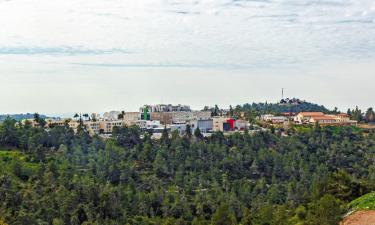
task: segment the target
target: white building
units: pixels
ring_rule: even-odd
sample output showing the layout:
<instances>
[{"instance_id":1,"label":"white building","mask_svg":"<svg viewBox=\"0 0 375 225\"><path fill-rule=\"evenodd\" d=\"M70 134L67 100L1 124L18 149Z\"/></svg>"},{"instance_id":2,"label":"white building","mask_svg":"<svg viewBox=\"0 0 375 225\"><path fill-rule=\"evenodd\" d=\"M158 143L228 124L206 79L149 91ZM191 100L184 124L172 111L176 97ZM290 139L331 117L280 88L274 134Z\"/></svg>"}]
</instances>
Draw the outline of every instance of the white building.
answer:
<instances>
[{"instance_id":1,"label":"white building","mask_svg":"<svg viewBox=\"0 0 375 225\"><path fill-rule=\"evenodd\" d=\"M111 111L109 112L105 112L103 115L103 119L106 120L118 120L118 116L122 113L119 111Z\"/></svg>"},{"instance_id":2,"label":"white building","mask_svg":"<svg viewBox=\"0 0 375 225\"><path fill-rule=\"evenodd\" d=\"M200 119L195 121L194 122L195 126L195 130L196 128L200 128L198 129L203 133L207 133L212 131L213 129L213 120L211 119Z\"/></svg>"},{"instance_id":3,"label":"white building","mask_svg":"<svg viewBox=\"0 0 375 225\"><path fill-rule=\"evenodd\" d=\"M190 106L186 105L182 105L178 104L179 105L165 104L159 104L155 105L145 105L140 108L140 112L142 113L147 109L149 113L154 112L177 112L184 111L186 112L191 111Z\"/></svg>"},{"instance_id":4,"label":"white building","mask_svg":"<svg viewBox=\"0 0 375 225\"><path fill-rule=\"evenodd\" d=\"M134 123L142 129L150 130L151 129L161 128L163 127L160 122L161 121L155 121L157 120L151 121L143 120L139 120Z\"/></svg>"},{"instance_id":5,"label":"white building","mask_svg":"<svg viewBox=\"0 0 375 225\"><path fill-rule=\"evenodd\" d=\"M211 112L207 111L193 111L189 112L176 112L172 113L172 123L181 123L200 120L209 120L211 116Z\"/></svg>"},{"instance_id":6,"label":"white building","mask_svg":"<svg viewBox=\"0 0 375 225\"><path fill-rule=\"evenodd\" d=\"M181 134L182 134L186 132L186 130L187 124L185 123L178 123L176 124L170 124L169 127L172 132L174 131L178 131L180 135Z\"/></svg>"},{"instance_id":7,"label":"white building","mask_svg":"<svg viewBox=\"0 0 375 225\"><path fill-rule=\"evenodd\" d=\"M249 127L249 123L247 121L243 120L236 120L234 126L235 126L235 130L244 130Z\"/></svg>"},{"instance_id":8,"label":"white building","mask_svg":"<svg viewBox=\"0 0 375 225\"><path fill-rule=\"evenodd\" d=\"M283 123L289 120L288 119L288 118L284 116L275 116L271 114L265 114L267 115L262 115L260 118L261 120L269 122L276 124L277 123Z\"/></svg>"}]
</instances>

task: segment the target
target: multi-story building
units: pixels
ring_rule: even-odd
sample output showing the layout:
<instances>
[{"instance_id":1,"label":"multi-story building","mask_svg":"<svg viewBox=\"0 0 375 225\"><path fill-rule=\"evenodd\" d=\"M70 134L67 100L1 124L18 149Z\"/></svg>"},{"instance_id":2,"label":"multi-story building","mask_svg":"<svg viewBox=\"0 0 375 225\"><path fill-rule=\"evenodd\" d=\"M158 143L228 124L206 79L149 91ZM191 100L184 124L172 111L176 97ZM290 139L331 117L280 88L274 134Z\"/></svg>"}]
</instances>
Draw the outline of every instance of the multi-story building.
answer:
<instances>
[{"instance_id":1,"label":"multi-story building","mask_svg":"<svg viewBox=\"0 0 375 225\"><path fill-rule=\"evenodd\" d=\"M118 120L118 116L122 113L119 111L112 111L108 112L105 112L103 115L103 120Z\"/></svg>"},{"instance_id":2,"label":"multi-story building","mask_svg":"<svg viewBox=\"0 0 375 225\"><path fill-rule=\"evenodd\" d=\"M350 117L346 114L325 114L321 112L300 112L295 118L295 122L302 124L305 123L318 123L322 125L357 125L357 121L351 120L350 121Z\"/></svg>"},{"instance_id":3,"label":"multi-story building","mask_svg":"<svg viewBox=\"0 0 375 225\"><path fill-rule=\"evenodd\" d=\"M75 131L73 132L77 132L77 131L79 124L79 122L75 120L72 120L68 122L69 127Z\"/></svg>"},{"instance_id":4,"label":"multi-story building","mask_svg":"<svg viewBox=\"0 0 375 225\"><path fill-rule=\"evenodd\" d=\"M294 119L294 121L301 124L304 123L308 123L310 121L311 117L317 117L326 115L322 112L300 112Z\"/></svg>"},{"instance_id":5,"label":"multi-story building","mask_svg":"<svg viewBox=\"0 0 375 225\"><path fill-rule=\"evenodd\" d=\"M226 124L228 119L231 119L227 117L223 117L217 116L212 118L213 122L213 131L215 132L220 131L222 132L226 130L226 128L225 124Z\"/></svg>"},{"instance_id":6,"label":"multi-story building","mask_svg":"<svg viewBox=\"0 0 375 225\"><path fill-rule=\"evenodd\" d=\"M129 126L136 124L137 121L140 120L140 113L138 112L125 112L123 119L124 123Z\"/></svg>"},{"instance_id":7,"label":"multi-story building","mask_svg":"<svg viewBox=\"0 0 375 225\"><path fill-rule=\"evenodd\" d=\"M150 119L153 120L158 120L163 124L184 123L196 120L207 120L211 118L211 112L207 111L193 111L187 112L181 111L179 112L154 112L150 113Z\"/></svg>"},{"instance_id":8,"label":"multi-story building","mask_svg":"<svg viewBox=\"0 0 375 225\"><path fill-rule=\"evenodd\" d=\"M90 134L91 135L99 134L100 132L100 122L98 121L84 121L84 124L87 130Z\"/></svg>"},{"instance_id":9,"label":"multi-story building","mask_svg":"<svg viewBox=\"0 0 375 225\"><path fill-rule=\"evenodd\" d=\"M331 116L324 115L322 116L311 116L309 122L310 123L318 123L322 125L329 124L336 124L337 122L335 118Z\"/></svg>"},{"instance_id":10,"label":"multi-story building","mask_svg":"<svg viewBox=\"0 0 375 225\"><path fill-rule=\"evenodd\" d=\"M189 112L172 112L172 122L175 123L188 122L196 120L207 120L211 118L211 112L207 111L193 111Z\"/></svg>"},{"instance_id":11,"label":"multi-story building","mask_svg":"<svg viewBox=\"0 0 375 225\"><path fill-rule=\"evenodd\" d=\"M114 127L121 127L125 125L124 121L122 120L112 120L110 121L99 121L99 127L100 133L108 134L112 133Z\"/></svg>"},{"instance_id":12,"label":"multi-story building","mask_svg":"<svg viewBox=\"0 0 375 225\"><path fill-rule=\"evenodd\" d=\"M187 122L175 123L168 125L168 126L171 130L172 131L176 130L181 134L185 132L186 132L187 125L190 125L190 127L192 134L198 127L202 134L203 133L207 133L212 132L213 128L213 120L211 119L203 119L205 120L200 119L199 120L195 120Z\"/></svg>"},{"instance_id":13,"label":"multi-story building","mask_svg":"<svg viewBox=\"0 0 375 225\"><path fill-rule=\"evenodd\" d=\"M331 116L335 118L337 122L344 122L342 123L349 122L350 120L350 119L349 115L344 113L339 113L341 114L329 115L327 116Z\"/></svg>"},{"instance_id":14,"label":"multi-story building","mask_svg":"<svg viewBox=\"0 0 375 225\"><path fill-rule=\"evenodd\" d=\"M268 114L260 116L260 119L264 121L270 122L274 124L283 123L289 120L288 119L288 118L284 116L275 116L271 114Z\"/></svg>"},{"instance_id":15,"label":"multi-story building","mask_svg":"<svg viewBox=\"0 0 375 225\"><path fill-rule=\"evenodd\" d=\"M168 124L172 124L173 118L173 116L171 112L153 112L149 114L149 118L146 119L150 120L154 120L159 121L163 124L165 125ZM144 115L142 119L144 119L145 116Z\"/></svg>"},{"instance_id":16,"label":"multi-story building","mask_svg":"<svg viewBox=\"0 0 375 225\"><path fill-rule=\"evenodd\" d=\"M60 120L52 119L46 119L47 126L64 126L68 120L69 119L58 119Z\"/></svg>"},{"instance_id":17,"label":"multi-story building","mask_svg":"<svg viewBox=\"0 0 375 225\"><path fill-rule=\"evenodd\" d=\"M213 129L213 120L211 119L200 119L196 121L196 127L200 129L199 130L203 133L207 133L212 131Z\"/></svg>"},{"instance_id":18,"label":"multi-story building","mask_svg":"<svg viewBox=\"0 0 375 225\"><path fill-rule=\"evenodd\" d=\"M142 113L146 111L151 113L154 112L179 112L183 111L187 112L191 111L190 106L186 105L182 105L178 104L179 105L165 104L159 104L155 105L145 105L140 108L140 112Z\"/></svg>"},{"instance_id":19,"label":"multi-story building","mask_svg":"<svg viewBox=\"0 0 375 225\"><path fill-rule=\"evenodd\" d=\"M356 126L358 122L354 120L351 120L349 115L344 113L340 113L342 114L328 115L326 116L330 116L334 118L338 124L343 125L351 125Z\"/></svg>"},{"instance_id":20,"label":"multi-story building","mask_svg":"<svg viewBox=\"0 0 375 225\"><path fill-rule=\"evenodd\" d=\"M160 121L155 120L153 121L142 120L138 120L135 124L141 128L143 130L149 130L158 128L162 128Z\"/></svg>"}]
</instances>

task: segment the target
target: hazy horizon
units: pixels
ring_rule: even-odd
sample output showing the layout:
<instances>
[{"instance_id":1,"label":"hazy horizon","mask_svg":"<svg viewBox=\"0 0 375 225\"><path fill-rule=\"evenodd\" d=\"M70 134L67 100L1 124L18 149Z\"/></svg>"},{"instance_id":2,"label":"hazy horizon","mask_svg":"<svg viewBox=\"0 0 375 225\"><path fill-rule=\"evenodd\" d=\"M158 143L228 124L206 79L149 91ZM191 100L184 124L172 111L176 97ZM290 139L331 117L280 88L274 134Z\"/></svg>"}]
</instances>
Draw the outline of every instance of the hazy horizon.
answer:
<instances>
[{"instance_id":1,"label":"hazy horizon","mask_svg":"<svg viewBox=\"0 0 375 225\"><path fill-rule=\"evenodd\" d=\"M61 113L84 112L103 112L113 110L137 111L140 105L161 103L186 104L197 110L204 106L217 104L222 107L253 102L277 102L281 97L281 88L286 88L286 97L295 97L332 108L336 106L343 111L358 106L363 110L374 106L373 94L375 78L375 2L368 0L323 0L319 1L299 0L154 0L150 1L98 0L61 1L35 0L0 0L0 24L2 31L0 38L0 94L3 98L0 113L15 113L38 112L49 115Z\"/></svg>"}]
</instances>

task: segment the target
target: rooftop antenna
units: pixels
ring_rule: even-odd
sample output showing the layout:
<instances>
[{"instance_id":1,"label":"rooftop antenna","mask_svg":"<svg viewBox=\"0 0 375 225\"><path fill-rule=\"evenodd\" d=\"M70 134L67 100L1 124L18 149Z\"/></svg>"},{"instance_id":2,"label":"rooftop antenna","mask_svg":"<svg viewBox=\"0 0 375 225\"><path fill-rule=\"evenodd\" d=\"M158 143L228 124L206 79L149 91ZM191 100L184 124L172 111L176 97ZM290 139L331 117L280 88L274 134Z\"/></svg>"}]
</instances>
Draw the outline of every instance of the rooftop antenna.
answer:
<instances>
[{"instance_id":1,"label":"rooftop antenna","mask_svg":"<svg viewBox=\"0 0 375 225\"><path fill-rule=\"evenodd\" d=\"M282 99L284 99L284 88L282 88Z\"/></svg>"}]
</instances>

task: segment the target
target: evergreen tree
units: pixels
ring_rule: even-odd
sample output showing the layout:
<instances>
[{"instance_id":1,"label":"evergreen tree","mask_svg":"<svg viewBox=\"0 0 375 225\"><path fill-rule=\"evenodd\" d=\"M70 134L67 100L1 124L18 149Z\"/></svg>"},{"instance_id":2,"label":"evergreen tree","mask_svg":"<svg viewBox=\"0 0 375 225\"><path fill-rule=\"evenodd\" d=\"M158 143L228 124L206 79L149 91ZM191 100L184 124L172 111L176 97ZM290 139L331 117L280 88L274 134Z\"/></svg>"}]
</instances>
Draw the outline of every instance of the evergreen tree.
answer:
<instances>
[{"instance_id":1,"label":"evergreen tree","mask_svg":"<svg viewBox=\"0 0 375 225\"><path fill-rule=\"evenodd\" d=\"M194 136L199 140L202 140L203 139L203 135L200 130L199 127L197 127L194 132Z\"/></svg>"},{"instance_id":2,"label":"evergreen tree","mask_svg":"<svg viewBox=\"0 0 375 225\"><path fill-rule=\"evenodd\" d=\"M191 126L192 125L188 124L187 123L185 131L185 135L187 138L191 138L192 137Z\"/></svg>"},{"instance_id":3,"label":"evergreen tree","mask_svg":"<svg viewBox=\"0 0 375 225\"><path fill-rule=\"evenodd\" d=\"M224 204L222 204L216 211L212 216L211 225L233 225L237 224L235 216L231 210L230 209L228 205Z\"/></svg>"},{"instance_id":4,"label":"evergreen tree","mask_svg":"<svg viewBox=\"0 0 375 225\"><path fill-rule=\"evenodd\" d=\"M375 113L372 107L370 108L366 111L365 117L365 121L368 122L375 122Z\"/></svg>"},{"instance_id":5,"label":"evergreen tree","mask_svg":"<svg viewBox=\"0 0 375 225\"><path fill-rule=\"evenodd\" d=\"M167 146L171 145L170 144L170 140L168 131L166 127L166 125L163 130L162 135L160 141L161 144Z\"/></svg>"},{"instance_id":6,"label":"evergreen tree","mask_svg":"<svg viewBox=\"0 0 375 225\"><path fill-rule=\"evenodd\" d=\"M326 194L315 204L311 207L313 207L309 219L310 223L318 225L329 225L338 224L341 219L341 214L342 212L341 205L340 201L333 196L328 194Z\"/></svg>"}]
</instances>

